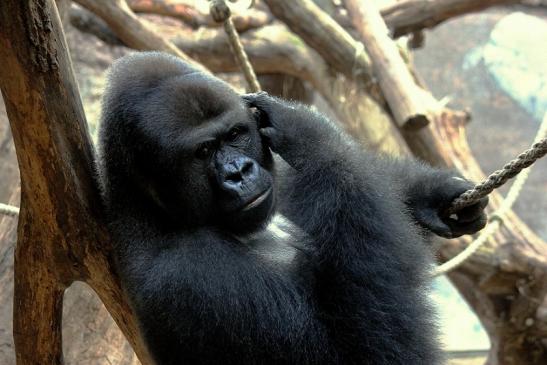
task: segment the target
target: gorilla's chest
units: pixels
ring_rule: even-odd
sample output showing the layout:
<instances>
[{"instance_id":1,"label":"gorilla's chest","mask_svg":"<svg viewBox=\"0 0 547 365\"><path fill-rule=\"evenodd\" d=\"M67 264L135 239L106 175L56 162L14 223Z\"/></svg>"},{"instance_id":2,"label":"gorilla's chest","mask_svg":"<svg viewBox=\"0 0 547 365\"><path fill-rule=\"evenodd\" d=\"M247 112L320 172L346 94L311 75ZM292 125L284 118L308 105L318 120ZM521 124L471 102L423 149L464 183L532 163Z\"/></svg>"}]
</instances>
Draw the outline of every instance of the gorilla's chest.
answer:
<instances>
[{"instance_id":1,"label":"gorilla's chest","mask_svg":"<svg viewBox=\"0 0 547 365\"><path fill-rule=\"evenodd\" d=\"M285 266L286 265L291 266L297 258L309 250L306 245L307 237L303 231L292 222L283 216L278 214L272 220L268 226L262 231L246 237L240 238L250 249L252 253L265 262L273 264Z\"/></svg>"}]
</instances>

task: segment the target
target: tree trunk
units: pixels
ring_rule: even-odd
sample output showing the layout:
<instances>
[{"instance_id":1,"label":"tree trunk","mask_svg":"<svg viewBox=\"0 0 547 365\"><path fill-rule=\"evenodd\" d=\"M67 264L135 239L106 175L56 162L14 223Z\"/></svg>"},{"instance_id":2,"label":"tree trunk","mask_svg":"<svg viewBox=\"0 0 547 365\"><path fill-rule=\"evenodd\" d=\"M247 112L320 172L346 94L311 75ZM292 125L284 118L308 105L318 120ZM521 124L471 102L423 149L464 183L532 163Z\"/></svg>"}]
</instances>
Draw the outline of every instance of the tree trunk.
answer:
<instances>
[{"instance_id":1,"label":"tree trunk","mask_svg":"<svg viewBox=\"0 0 547 365\"><path fill-rule=\"evenodd\" d=\"M12 130L21 174L21 211L19 219L17 246L15 250L14 339L18 364L62 364L61 323L63 290L76 280L87 282L97 293L128 339L143 363L150 363L133 315L112 266L111 245L102 214L98 190L93 177L93 161L94 155L58 14L53 0L5 0L0 3L0 84Z\"/></svg>"}]
</instances>

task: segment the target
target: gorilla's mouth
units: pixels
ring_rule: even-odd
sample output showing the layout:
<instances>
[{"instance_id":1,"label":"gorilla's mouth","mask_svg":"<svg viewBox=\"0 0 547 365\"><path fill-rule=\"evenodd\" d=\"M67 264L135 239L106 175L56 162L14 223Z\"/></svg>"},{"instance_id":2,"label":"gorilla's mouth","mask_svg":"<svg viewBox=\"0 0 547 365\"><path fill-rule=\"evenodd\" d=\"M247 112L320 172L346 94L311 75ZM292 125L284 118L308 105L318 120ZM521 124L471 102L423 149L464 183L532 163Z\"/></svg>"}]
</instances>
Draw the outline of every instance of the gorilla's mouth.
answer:
<instances>
[{"instance_id":1,"label":"gorilla's mouth","mask_svg":"<svg viewBox=\"0 0 547 365\"><path fill-rule=\"evenodd\" d=\"M242 207L241 211L248 211L257 207L267 199L272 192L272 188L268 188L267 190L250 200L247 204Z\"/></svg>"}]
</instances>

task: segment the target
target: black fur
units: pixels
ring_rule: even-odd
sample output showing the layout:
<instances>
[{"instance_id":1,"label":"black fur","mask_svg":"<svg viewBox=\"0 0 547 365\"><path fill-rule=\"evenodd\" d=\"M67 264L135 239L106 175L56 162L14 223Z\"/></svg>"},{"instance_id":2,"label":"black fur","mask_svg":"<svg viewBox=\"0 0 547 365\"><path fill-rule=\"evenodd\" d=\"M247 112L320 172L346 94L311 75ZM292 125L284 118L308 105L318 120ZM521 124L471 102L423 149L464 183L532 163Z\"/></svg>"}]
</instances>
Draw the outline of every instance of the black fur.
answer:
<instances>
[{"instance_id":1,"label":"black fur","mask_svg":"<svg viewBox=\"0 0 547 365\"><path fill-rule=\"evenodd\" d=\"M429 255L419 225L448 237L476 231L484 225L483 202L465 211L456 220L441 214L453 198L471 185L454 177L453 173L435 170L414 162L397 162L365 152L328 119L304 106L283 101L261 93L240 97L224 82L195 70L176 58L158 53L136 53L114 63L104 99L100 138L99 170L115 245L119 273L136 312L147 344L158 364L306 364L434 365L440 362L435 328L424 290ZM275 212L285 215L291 236L264 228ZM227 169L238 168L237 159L253 160L253 173L236 172L235 181ZM274 191L260 206L244 211L267 186ZM270 148L289 164L275 169ZM203 136L214 136L207 149L196 149ZM236 190L222 189L227 178L238 186ZM234 123L245 126L232 134Z\"/></svg>"}]
</instances>

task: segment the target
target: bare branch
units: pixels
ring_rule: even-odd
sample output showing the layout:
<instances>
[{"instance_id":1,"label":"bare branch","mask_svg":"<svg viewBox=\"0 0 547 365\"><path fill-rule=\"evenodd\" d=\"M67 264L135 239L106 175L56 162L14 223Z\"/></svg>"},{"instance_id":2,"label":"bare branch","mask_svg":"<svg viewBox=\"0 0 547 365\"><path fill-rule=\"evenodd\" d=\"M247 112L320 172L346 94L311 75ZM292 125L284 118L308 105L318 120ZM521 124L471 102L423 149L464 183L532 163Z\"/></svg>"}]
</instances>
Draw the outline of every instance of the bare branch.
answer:
<instances>
[{"instance_id":1,"label":"bare branch","mask_svg":"<svg viewBox=\"0 0 547 365\"><path fill-rule=\"evenodd\" d=\"M388 35L388 30L381 16L373 3L354 0L345 0L345 4L349 11L349 15L363 42L367 47L367 51L372 60L374 73L399 127L409 130L414 130L424 127L429 123L428 115L439 109L438 103L429 93L417 86L395 43Z\"/></svg>"},{"instance_id":2,"label":"bare branch","mask_svg":"<svg viewBox=\"0 0 547 365\"><path fill-rule=\"evenodd\" d=\"M472 0L405 0L407 1L398 2L386 8L382 9L381 13L388 27L391 31L395 38L410 33L427 28L431 28L451 18L474 12L478 12L493 6L510 4L521 2L518 0L484 0L480 1Z\"/></svg>"},{"instance_id":3,"label":"bare branch","mask_svg":"<svg viewBox=\"0 0 547 365\"><path fill-rule=\"evenodd\" d=\"M143 20L138 18L131 10L128 6L126 0L74 0L79 4L96 14L107 23L112 30L127 46L140 50L157 50L166 52L177 56L192 64L196 67L202 69L202 66L194 62L178 48L170 42L155 32L152 26L148 24Z\"/></svg>"},{"instance_id":4,"label":"bare branch","mask_svg":"<svg viewBox=\"0 0 547 365\"><path fill-rule=\"evenodd\" d=\"M310 0L293 1L289 0L265 0L274 15L288 25L290 29L299 36L318 53L333 67L339 72L350 78L358 78L366 82L370 81L372 72L370 60L362 45L356 41L335 21Z\"/></svg>"},{"instance_id":5,"label":"bare branch","mask_svg":"<svg viewBox=\"0 0 547 365\"><path fill-rule=\"evenodd\" d=\"M141 13L156 14L175 18L194 28L202 26L213 27L218 27L221 25L213 20L209 13L204 13L196 9L194 0L185 2L169 0L129 0L128 3L130 8L137 13ZM249 9L241 13L233 14L232 19L237 30L242 32L263 26L271 22L273 18L269 13L259 10L253 9Z\"/></svg>"}]
</instances>

